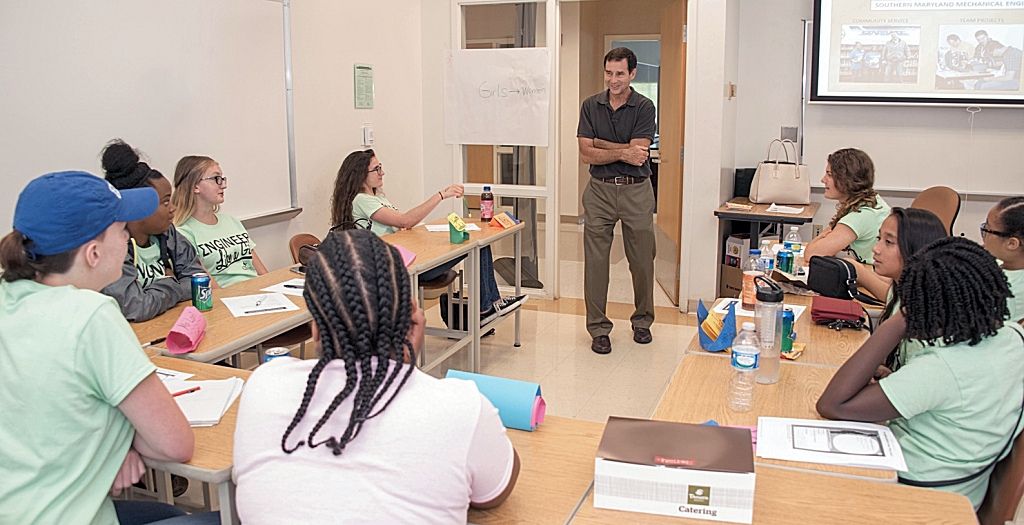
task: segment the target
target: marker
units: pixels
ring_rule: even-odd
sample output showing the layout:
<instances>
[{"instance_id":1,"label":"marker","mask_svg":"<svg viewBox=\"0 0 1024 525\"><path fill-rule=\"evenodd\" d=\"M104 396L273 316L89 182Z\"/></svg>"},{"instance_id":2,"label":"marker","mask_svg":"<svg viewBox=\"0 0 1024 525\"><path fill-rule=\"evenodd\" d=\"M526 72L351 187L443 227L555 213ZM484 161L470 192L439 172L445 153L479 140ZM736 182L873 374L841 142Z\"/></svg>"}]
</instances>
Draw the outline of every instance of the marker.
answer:
<instances>
[{"instance_id":1,"label":"marker","mask_svg":"<svg viewBox=\"0 0 1024 525\"><path fill-rule=\"evenodd\" d=\"M201 387L198 386L181 391L172 394L172 397L176 397L181 395L188 394L194 392L199 391Z\"/></svg>"},{"instance_id":2,"label":"marker","mask_svg":"<svg viewBox=\"0 0 1024 525\"><path fill-rule=\"evenodd\" d=\"M142 345L142 348L146 348L163 342L166 340L166 337L163 337L159 338Z\"/></svg>"},{"instance_id":3,"label":"marker","mask_svg":"<svg viewBox=\"0 0 1024 525\"><path fill-rule=\"evenodd\" d=\"M287 309L287 307L285 306L280 306L282 307L278 307L262 309L246 311L245 314L261 313Z\"/></svg>"}]
</instances>

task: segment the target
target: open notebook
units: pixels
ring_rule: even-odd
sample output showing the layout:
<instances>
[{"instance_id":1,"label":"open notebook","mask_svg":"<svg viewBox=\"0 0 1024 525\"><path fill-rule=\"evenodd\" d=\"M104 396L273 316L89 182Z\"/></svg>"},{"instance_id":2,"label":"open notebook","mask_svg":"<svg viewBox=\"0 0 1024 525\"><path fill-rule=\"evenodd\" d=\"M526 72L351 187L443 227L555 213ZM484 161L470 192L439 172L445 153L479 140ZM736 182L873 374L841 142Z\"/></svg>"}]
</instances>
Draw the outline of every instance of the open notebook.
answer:
<instances>
[{"instance_id":1,"label":"open notebook","mask_svg":"<svg viewBox=\"0 0 1024 525\"><path fill-rule=\"evenodd\" d=\"M242 392L244 382L241 378L234 377L222 380L188 381L164 381L164 384L171 394L199 387L199 390L173 397L192 427L203 427L217 424L223 415Z\"/></svg>"}]
</instances>

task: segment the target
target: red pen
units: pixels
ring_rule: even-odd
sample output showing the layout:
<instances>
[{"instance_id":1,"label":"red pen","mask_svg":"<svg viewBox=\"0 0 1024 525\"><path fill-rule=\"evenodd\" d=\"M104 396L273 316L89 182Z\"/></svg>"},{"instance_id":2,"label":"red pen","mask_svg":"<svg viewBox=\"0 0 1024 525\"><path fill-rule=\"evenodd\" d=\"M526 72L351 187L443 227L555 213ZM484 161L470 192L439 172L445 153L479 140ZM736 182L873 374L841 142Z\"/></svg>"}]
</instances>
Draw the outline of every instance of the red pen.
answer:
<instances>
[{"instance_id":1,"label":"red pen","mask_svg":"<svg viewBox=\"0 0 1024 525\"><path fill-rule=\"evenodd\" d=\"M178 392L172 394L172 397L175 397L201 390L199 386L198 386Z\"/></svg>"}]
</instances>

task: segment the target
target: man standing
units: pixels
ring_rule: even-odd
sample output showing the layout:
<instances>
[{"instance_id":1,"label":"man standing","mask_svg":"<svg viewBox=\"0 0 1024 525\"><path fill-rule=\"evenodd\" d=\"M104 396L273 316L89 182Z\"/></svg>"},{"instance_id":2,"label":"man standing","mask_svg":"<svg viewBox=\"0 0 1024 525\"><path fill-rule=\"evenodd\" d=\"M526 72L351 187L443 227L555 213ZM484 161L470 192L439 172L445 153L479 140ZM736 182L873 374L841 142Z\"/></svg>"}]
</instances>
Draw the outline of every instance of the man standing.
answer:
<instances>
[{"instance_id":1,"label":"man standing","mask_svg":"<svg viewBox=\"0 0 1024 525\"><path fill-rule=\"evenodd\" d=\"M632 277L635 310L631 318L634 341L645 345L653 340L650 328L654 320L654 271L655 241L653 219L655 199L649 178L652 173L647 152L655 136L655 108L653 103L629 86L636 74L637 58L631 50L619 46L604 57L604 80L607 90L587 98L582 105L577 134L581 160L590 165L591 179L581 199L585 210L584 246L585 252L585 298L587 314L587 329L593 339L592 350L600 354L611 353L610 331L614 325L605 314L609 279L609 258L615 224L621 220L625 252Z\"/></svg>"},{"instance_id":2,"label":"man standing","mask_svg":"<svg viewBox=\"0 0 1024 525\"><path fill-rule=\"evenodd\" d=\"M867 52L863 48L862 44L859 41L855 43L855 47L849 52L849 58L851 61L851 70L853 78L852 82L862 82L863 74L864 59Z\"/></svg>"},{"instance_id":3,"label":"man standing","mask_svg":"<svg viewBox=\"0 0 1024 525\"><path fill-rule=\"evenodd\" d=\"M892 32L890 41L886 43L883 50L881 59L885 66L884 81L902 83L904 74L904 61L909 57L909 48L905 41L901 40L897 32Z\"/></svg>"}]
</instances>

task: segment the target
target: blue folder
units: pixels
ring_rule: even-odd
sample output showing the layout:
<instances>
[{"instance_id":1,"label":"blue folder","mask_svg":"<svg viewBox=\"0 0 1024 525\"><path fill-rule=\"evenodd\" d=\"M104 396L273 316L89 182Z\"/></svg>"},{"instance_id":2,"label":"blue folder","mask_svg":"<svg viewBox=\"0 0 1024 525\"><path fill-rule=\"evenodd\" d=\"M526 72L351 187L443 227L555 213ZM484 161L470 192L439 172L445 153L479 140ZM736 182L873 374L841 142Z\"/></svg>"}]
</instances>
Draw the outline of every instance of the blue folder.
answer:
<instances>
[{"instance_id":1,"label":"blue folder","mask_svg":"<svg viewBox=\"0 0 1024 525\"><path fill-rule=\"evenodd\" d=\"M446 377L468 380L475 382L479 391L497 408L502 422L505 427L531 431L536 427L530 423L534 420L534 410L536 399L541 396L540 384L449 369Z\"/></svg>"}]
</instances>

